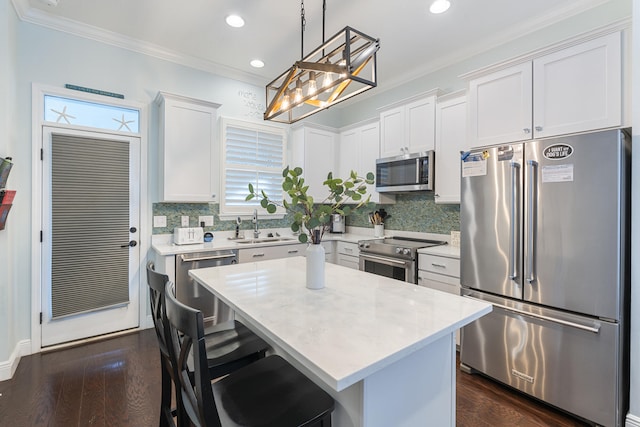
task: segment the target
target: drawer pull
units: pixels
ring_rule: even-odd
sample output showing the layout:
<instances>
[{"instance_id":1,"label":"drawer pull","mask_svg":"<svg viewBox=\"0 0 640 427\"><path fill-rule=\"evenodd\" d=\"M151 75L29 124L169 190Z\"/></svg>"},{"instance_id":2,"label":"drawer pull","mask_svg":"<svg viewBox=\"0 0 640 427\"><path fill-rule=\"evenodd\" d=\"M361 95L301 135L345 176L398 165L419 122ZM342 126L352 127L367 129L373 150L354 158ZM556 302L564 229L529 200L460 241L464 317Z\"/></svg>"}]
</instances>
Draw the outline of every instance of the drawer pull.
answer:
<instances>
[{"instance_id":1,"label":"drawer pull","mask_svg":"<svg viewBox=\"0 0 640 427\"><path fill-rule=\"evenodd\" d=\"M288 250L288 254L293 254L298 253L298 252L297 248L296 250Z\"/></svg>"},{"instance_id":2,"label":"drawer pull","mask_svg":"<svg viewBox=\"0 0 640 427\"><path fill-rule=\"evenodd\" d=\"M442 264L435 263L431 263L432 266L442 268L446 268L446 265Z\"/></svg>"},{"instance_id":3,"label":"drawer pull","mask_svg":"<svg viewBox=\"0 0 640 427\"><path fill-rule=\"evenodd\" d=\"M265 255L265 253L255 253L257 254L253 254L252 257L264 257Z\"/></svg>"}]
</instances>

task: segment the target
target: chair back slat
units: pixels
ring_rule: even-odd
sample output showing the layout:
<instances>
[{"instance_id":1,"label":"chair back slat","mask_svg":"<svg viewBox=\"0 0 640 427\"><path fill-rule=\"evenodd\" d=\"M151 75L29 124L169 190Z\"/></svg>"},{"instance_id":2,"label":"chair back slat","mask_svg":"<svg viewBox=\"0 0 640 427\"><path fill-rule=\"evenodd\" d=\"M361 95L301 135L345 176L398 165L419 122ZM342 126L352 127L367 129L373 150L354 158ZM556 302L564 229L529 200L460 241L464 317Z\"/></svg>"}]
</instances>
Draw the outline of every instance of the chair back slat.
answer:
<instances>
[{"instance_id":1,"label":"chair back slat","mask_svg":"<svg viewBox=\"0 0 640 427\"><path fill-rule=\"evenodd\" d=\"M204 336L204 328L202 312L180 303L169 290L172 283L168 283L165 292L165 305L169 328L168 347L171 360L176 369L180 384L183 406L194 426L221 427L220 421L216 407L208 371L207 358ZM191 376L188 364L190 351L193 355L193 375Z\"/></svg>"},{"instance_id":2,"label":"chair back slat","mask_svg":"<svg viewBox=\"0 0 640 427\"><path fill-rule=\"evenodd\" d=\"M166 337L167 330L166 329L167 324L165 310L165 293L166 285L169 280L168 275L162 274L155 271L153 262L147 263L147 279L149 290L150 307L153 321L161 353L165 358L169 359L168 347Z\"/></svg>"}]
</instances>

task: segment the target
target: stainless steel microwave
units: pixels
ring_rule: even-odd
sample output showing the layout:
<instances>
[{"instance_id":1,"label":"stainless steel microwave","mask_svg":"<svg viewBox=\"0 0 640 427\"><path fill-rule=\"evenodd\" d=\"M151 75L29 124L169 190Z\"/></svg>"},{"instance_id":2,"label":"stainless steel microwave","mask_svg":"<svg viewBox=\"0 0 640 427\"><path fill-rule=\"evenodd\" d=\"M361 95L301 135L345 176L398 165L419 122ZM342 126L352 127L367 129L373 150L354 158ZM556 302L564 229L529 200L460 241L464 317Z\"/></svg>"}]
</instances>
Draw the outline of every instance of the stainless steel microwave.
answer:
<instances>
[{"instance_id":1,"label":"stainless steel microwave","mask_svg":"<svg viewBox=\"0 0 640 427\"><path fill-rule=\"evenodd\" d=\"M376 160L376 189L378 192L397 193L416 191L430 191L434 189L434 164L435 152L429 151L380 159Z\"/></svg>"}]
</instances>

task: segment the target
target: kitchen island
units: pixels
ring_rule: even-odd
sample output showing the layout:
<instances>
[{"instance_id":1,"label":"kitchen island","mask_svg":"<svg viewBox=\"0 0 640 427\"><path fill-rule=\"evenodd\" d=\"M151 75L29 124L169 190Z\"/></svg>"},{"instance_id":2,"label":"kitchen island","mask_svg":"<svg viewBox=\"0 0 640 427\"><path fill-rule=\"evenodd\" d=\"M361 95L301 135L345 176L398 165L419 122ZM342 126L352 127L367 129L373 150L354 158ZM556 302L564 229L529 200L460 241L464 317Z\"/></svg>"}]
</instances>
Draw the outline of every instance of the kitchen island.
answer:
<instances>
[{"instance_id":1,"label":"kitchen island","mask_svg":"<svg viewBox=\"0 0 640 427\"><path fill-rule=\"evenodd\" d=\"M455 330L492 311L490 305L399 281L327 263L325 267L325 289L311 291L305 287L306 261L303 257L289 258L192 270L188 273L232 308L245 324L273 345L274 350L307 375L336 399L336 408L333 415L333 427L407 427L432 425L455 426Z\"/></svg>"}]
</instances>

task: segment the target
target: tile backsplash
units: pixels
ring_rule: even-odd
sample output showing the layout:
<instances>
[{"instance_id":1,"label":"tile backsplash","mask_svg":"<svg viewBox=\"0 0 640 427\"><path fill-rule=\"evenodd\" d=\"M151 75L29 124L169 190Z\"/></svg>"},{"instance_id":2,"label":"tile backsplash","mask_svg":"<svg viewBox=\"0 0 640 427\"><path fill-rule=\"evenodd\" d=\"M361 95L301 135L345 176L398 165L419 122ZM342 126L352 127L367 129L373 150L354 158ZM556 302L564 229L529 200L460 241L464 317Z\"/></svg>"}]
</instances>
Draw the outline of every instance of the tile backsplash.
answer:
<instances>
[{"instance_id":1,"label":"tile backsplash","mask_svg":"<svg viewBox=\"0 0 640 427\"><path fill-rule=\"evenodd\" d=\"M424 193L397 194L395 204L378 205L375 209L384 208L389 215L385 224L385 229L443 234L448 234L452 231L459 231L460 227L459 213L460 209L459 204L436 204L432 193ZM199 226L198 220L199 216L213 215L215 224L211 227L205 227L205 231L229 231L235 229L235 221L223 221L219 219L219 203L153 203L153 216L166 216L166 227L153 227L153 234L162 234L173 233L173 228L181 226L181 216L189 216L189 227ZM368 219L369 210L363 209L347 217L347 226L368 227L373 228ZM283 219L260 219L259 224L260 228L289 228L291 221L286 215ZM241 230L248 230L252 228L251 222L245 220L241 226Z\"/></svg>"}]
</instances>

